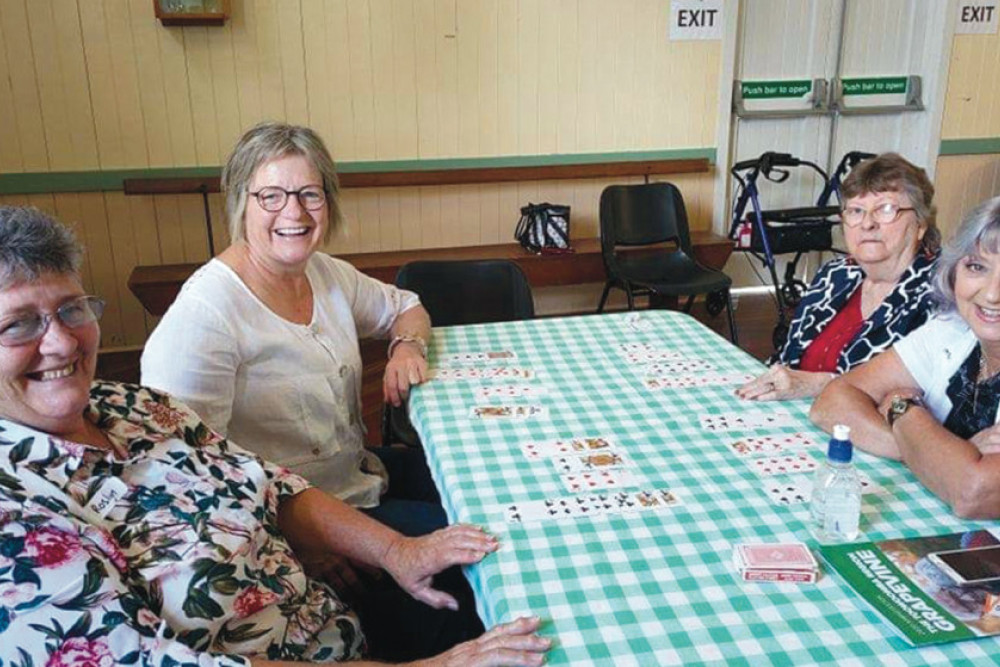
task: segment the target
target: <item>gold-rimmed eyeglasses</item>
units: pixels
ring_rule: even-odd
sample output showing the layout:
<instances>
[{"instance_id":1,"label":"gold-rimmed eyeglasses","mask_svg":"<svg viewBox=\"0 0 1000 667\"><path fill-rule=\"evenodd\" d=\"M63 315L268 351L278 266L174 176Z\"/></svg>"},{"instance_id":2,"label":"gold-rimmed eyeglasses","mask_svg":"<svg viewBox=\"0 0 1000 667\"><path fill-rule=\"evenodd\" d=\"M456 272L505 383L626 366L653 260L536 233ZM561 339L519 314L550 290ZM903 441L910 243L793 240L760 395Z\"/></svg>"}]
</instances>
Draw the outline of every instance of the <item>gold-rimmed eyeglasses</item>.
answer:
<instances>
[{"instance_id":1,"label":"gold-rimmed eyeglasses","mask_svg":"<svg viewBox=\"0 0 1000 667\"><path fill-rule=\"evenodd\" d=\"M847 206L842 209L840 217L845 226L853 228L862 224L866 216L870 214L873 221L880 225L887 225L896 222L905 211L915 211L915 207L902 207L893 203L884 203L870 210L857 206Z\"/></svg>"},{"instance_id":2,"label":"gold-rimmed eyeglasses","mask_svg":"<svg viewBox=\"0 0 1000 667\"><path fill-rule=\"evenodd\" d=\"M20 313L0 320L0 346L15 347L27 344L39 339L45 334L54 318L58 318L63 326L74 329L100 320L104 312L105 302L97 296L79 296L64 303L53 313Z\"/></svg>"}]
</instances>

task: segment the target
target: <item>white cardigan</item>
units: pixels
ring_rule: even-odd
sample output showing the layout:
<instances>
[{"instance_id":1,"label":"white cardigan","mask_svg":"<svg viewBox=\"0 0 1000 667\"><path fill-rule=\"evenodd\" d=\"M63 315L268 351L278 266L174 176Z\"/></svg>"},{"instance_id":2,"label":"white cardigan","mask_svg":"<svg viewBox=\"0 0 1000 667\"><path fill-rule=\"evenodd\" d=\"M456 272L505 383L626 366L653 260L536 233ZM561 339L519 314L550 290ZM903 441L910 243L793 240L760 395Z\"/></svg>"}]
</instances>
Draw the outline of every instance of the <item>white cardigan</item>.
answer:
<instances>
[{"instance_id":1,"label":"white cardigan","mask_svg":"<svg viewBox=\"0 0 1000 667\"><path fill-rule=\"evenodd\" d=\"M229 266L214 258L191 276L147 343L141 361L143 384L175 395L195 410L207 424L238 444L305 477L315 485L358 507L376 506L385 487L384 471L376 458L365 450L360 398L362 370L358 338L386 337L398 315L420 303L416 295L366 276L347 263L317 252L310 259L305 272L313 291L313 315L309 326L288 322L265 306Z\"/></svg>"}]
</instances>

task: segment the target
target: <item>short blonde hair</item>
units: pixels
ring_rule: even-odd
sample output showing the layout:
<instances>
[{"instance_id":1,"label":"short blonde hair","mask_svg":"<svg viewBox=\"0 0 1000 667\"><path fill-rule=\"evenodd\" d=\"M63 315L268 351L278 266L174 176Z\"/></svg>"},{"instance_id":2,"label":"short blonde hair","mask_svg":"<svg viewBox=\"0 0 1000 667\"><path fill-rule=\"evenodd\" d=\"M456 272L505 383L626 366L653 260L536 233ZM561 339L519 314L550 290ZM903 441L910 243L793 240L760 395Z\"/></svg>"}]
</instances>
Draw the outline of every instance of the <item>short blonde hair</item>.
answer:
<instances>
[{"instance_id":1,"label":"short blonde hair","mask_svg":"<svg viewBox=\"0 0 1000 667\"><path fill-rule=\"evenodd\" d=\"M328 227L324 241L328 242L333 231L343 221L339 201L339 184L333 159L321 138L310 128L277 122L264 122L253 127L243 134L232 151L221 173L221 186L226 198L226 209L231 241L235 242L245 239L245 215L250 184L258 168L269 161L291 155L298 155L306 158L321 175L327 199Z\"/></svg>"}]
</instances>

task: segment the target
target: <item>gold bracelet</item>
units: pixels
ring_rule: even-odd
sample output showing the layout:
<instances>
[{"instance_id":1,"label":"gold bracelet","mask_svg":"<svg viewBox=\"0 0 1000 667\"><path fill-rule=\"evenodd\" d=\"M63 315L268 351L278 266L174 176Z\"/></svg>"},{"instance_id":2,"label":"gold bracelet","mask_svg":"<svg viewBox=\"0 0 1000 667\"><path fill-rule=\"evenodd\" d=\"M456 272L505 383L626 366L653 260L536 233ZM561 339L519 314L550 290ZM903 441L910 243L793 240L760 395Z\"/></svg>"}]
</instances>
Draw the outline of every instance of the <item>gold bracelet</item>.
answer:
<instances>
[{"instance_id":1,"label":"gold bracelet","mask_svg":"<svg viewBox=\"0 0 1000 667\"><path fill-rule=\"evenodd\" d=\"M418 335L397 335L390 341L387 351L387 357L391 359L396 347L402 343L415 343L418 347L421 355L425 360L427 357L428 347L424 338Z\"/></svg>"}]
</instances>

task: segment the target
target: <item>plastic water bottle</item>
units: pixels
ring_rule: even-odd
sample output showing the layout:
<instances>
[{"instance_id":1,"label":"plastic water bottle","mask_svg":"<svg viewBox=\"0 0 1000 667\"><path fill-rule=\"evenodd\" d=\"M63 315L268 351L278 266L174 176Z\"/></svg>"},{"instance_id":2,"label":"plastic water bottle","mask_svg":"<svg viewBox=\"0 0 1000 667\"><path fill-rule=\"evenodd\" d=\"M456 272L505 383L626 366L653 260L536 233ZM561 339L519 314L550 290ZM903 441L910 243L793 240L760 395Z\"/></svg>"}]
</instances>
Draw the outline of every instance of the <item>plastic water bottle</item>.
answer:
<instances>
[{"instance_id":1,"label":"plastic water bottle","mask_svg":"<svg viewBox=\"0 0 1000 667\"><path fill-rule=\"evenodd\" d=\"M836 542L846 542L855 540L859 532L861 501L861 485L856 471L852 463L853 453L849 427L842 425L836 425L828 447L828 454L826 463L817 474L813 490L812 511L818 537L823 541Z\"/></svg>"}]
</instances>

